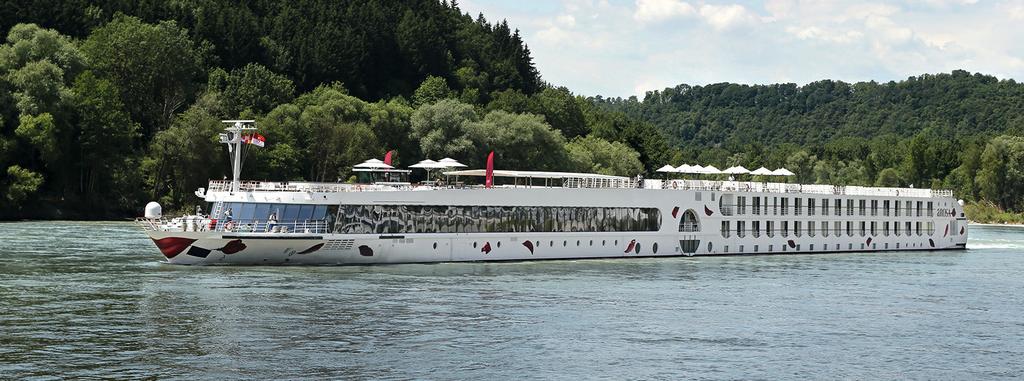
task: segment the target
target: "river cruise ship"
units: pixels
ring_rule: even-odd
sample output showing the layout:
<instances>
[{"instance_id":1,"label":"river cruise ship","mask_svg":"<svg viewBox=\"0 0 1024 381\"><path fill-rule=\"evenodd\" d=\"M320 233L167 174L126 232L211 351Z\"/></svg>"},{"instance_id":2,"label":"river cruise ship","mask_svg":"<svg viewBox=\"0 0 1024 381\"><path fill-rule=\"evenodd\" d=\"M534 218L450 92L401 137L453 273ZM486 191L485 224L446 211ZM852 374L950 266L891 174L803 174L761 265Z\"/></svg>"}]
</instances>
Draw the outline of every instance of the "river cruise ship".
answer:
<instances>
[{"instance_id":1,"label":"river cruise ship","mask_svg":"<svg viewBox=\"0 0 1024 381\"><path fill-rule=\"evenodd\" d=\"M207 203L209 212L164 219L157 204L151 203L138 221L168 262L176 264L298 264L323 265L653 257L724 255L820 253L965 249L969 227L961 205L948 190L819 185L747 181L685 179L646 179L579 173L497 170L451 170L443 172L447 178L485 176L506 180L504 184L489 186L465 186L457 182L412 184L401 180L404 171L390 169L376 161L364 162L363 176L377 180L364 183L269 182L240 180L240 155L253 121L228 121L232 124L221 137L233 155L234 179L210 181L209 186L195 193Z\"/></svg>"}]
</instances>

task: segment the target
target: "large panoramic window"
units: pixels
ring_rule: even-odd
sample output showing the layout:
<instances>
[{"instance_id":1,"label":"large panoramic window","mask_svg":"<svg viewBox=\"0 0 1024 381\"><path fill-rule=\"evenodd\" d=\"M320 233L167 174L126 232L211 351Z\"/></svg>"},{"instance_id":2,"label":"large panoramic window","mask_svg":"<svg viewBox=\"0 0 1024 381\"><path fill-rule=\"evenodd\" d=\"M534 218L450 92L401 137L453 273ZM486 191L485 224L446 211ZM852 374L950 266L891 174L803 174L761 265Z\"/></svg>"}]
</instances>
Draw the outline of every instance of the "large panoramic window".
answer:
<instances>
[{"instance_id":1,"label":"large panoramic window","mask_svg":"<svg viewBox=\"0 0 1024 381\"><path fill-rule=\"evenodd\" d=\"M660 212L655 208L554 207L470 206L373 205L341 205L334 232L354 234L456 233L502 232L604 232L627 231L659 231L661 220Z\"/></svg>"},{"instance_id":2,"label":"large panoramic window","mask_svg":"<svg viewBox=\"0 0 1024 381\"><path fill-rule=\"evenodd\" d=\"M328 209L337 209L333 206L308 204L286 204L225 202L219 216L212 216L216 218L226 219L227 212L230 211L232 219L241 223L253 221L260 222L269 220L272 213L278 222L317 221L326 219L329 214ZM213 209L213 204L209 207Z\"/></svg>"}]
</instances>

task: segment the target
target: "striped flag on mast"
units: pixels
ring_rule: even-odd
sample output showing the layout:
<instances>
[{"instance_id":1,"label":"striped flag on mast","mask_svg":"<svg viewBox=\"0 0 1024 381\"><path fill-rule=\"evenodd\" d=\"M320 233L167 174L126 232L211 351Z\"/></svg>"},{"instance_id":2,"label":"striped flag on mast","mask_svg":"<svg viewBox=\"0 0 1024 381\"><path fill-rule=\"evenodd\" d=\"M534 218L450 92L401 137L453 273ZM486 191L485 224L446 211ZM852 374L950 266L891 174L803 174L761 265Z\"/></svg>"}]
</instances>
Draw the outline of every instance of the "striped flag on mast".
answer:
<instances>
[{"instance_id":1,"label":"striped flag on mast","mask_svg":"<svg viewBox=\"0 0 1024 381\"><path fill-rule=\"evenodd\" d=\"M250 144L255 145L259 147L265 147L265 137L257 133L250 135L243 135L241 138L242 143Z\"/></svg>"}]
</instances>

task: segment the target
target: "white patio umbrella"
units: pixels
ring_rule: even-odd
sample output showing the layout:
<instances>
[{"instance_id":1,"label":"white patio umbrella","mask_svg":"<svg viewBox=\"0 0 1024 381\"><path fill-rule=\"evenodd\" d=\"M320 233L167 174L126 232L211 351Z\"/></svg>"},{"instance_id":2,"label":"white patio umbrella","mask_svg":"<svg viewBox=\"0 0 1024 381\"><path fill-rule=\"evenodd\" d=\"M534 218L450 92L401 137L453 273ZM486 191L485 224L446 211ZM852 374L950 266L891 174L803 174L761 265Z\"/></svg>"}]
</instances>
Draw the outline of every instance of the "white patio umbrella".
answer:
<instances>
[{"instance_id":1,"label":"white patio umbrella","mask_svg":"<svg viewBox=\"0 0 1024 381\"><path fill-rule=\"evenodd\" d=\"M709 166L704 167L701 173L704 174L722 174L723 172L716 167L712 165L707 165Z\"/></svg>"},{"instance_id":2,"label":"white patio umbrella","mask_svg":"<svg viewBox=\"0 0 1024 381\"><path fill-rule=\"evenodd\" d=\"M676 167L674 171L678 173L691 173L688 171L692 170L693 167L687 164L682 164L681 166L677 167Z\"/></svg>"},{"instance_id":3,"label":"white patio umbrella","mask_svg":"<svg viewBox=\"0 0 1024 381\"><path fill-rule=\"evenodd\" d=\"M773 171L769 170L765 167L761 167L757 169L749 173L753 175L765 176L769 176L773 175Z\"/></svg>"},{"instance_id":4,"label":"white patio umbrella","mask_svg":"<svg viewBox=\"0 0 1024 381\"><path fill-rule=\"evenodd\" d=\"M430 170L433 169L448 168L441 163L428 159L424 159L426 160L422 160L416 164L408 166L411 168L415 168L424 169L426 172L426 177L429 181L430 177Z\"/></svg>"},{"instance_id":5,"label":"white patio umbrella","mask_svg":"<svg viewBox=\"0 0 1024 381\"><path fill-rule=\"evenodd\" d=\"M749 170L741 166L736 166L728 168L725 170L721 173L734 175L741 174L749 174L750 172Z\"/></svg>"},{"instance_id":6,"label":"white patio umbrella","mask_svg":"<svg viewBox=\"0 0 1024 381\"><path fill-rule=\"evenodd\" d=\"M446 157L436 162L445 166L443 167L446 168L457 168L468 167L454 159L448 158Z\"/></svg>"},{"instance_id":7,"label":"white patio umbrella","mask_svg":"<svg viewBox=\"0 0 1024 381\"><path fill-rule=\"evenodd\" d=\"M422 160L416 164L408 166L410 168L430 169L439 168L438 163L438 162L428 159L424 159L426 160Z\"/></svg>"},{"instance_id":8,"label":"white patio umbrella","mask_svg":"<svg viewBox=\"0 0 1024 381\"><path fill-rule=\"evenodd\" d=\"M656 172L664 172L666 173L671 172L675 172L675 167L666 164L662 167L656 170Z\"/></svg>"},{"instance_id":9,"label":"white patio umbrella","mask_svg":"<svg viewBox=\"0 0 1024 381\"><path fill-rule=\"evenodd\" d=\"M444 166L444 168L463 168L468 166L461 163L454 159L446 157L438 161L438 164ZM446 182L450 179L446 174ZM458 176L456 176L456 182L458 182Z\"/></svg>"},{"instance_id":10,"label":"white patio umbrella","mask_svg":"<svg viewBox=\"0 0 1024 381\"><path fill-rule=\"evenodd\" d=\"M785 168L780 168L772 172L772 175L777 176L793 176L796 174L792 172Z\"/></svg>"},{"instance_id":11,"label":"white patio umbrella","mask_svg":"<svg viewBox=\"0 0 1024 381\"><path fill-rule=\"evenodd\" d=\"M698 165L694 165L692 166L688 166L683 173L696 174L703 174L705 169L702 166Z\"/></svg>"},{"instance_id":12,"label":"white patio umbrella","mask_svg":"<svg viewBox=\"0 0 1024 381\"><path fill-rule=\"evenodd\" d=\"M370 159L358 164L354 165L354 168L358 168L381 169L394 169L394 167L390 165L386 164L382 161L378 159Z\"/></svg>"}]
</instances>

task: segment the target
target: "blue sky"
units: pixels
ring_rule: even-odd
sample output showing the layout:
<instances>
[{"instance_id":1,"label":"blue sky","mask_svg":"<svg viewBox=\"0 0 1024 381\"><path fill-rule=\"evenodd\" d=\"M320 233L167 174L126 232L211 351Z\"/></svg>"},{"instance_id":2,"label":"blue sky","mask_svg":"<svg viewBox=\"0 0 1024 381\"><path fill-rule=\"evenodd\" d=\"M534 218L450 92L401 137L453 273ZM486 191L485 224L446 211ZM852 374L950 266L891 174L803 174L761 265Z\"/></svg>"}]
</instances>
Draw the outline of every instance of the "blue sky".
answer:
<instances>
[{"instance_id":1,"label":"blue sky","mask_svg":"<svg viewBox=\"0 0 1024 381\"><path fill-rule=\"evenodd\" d=\"M544 79L583 95L630 96L683 83L692 84L731 82L754 84L789 82L803 84L821 79L836 79L850 82L899 80L914 75L960 69L994 75L1000 78L1024 79L1024 0L910 0L885 2L772 0L760 2L741 1L653 0L460 0L460 9L473 15L482 12L491 22L507 19L511 26L520 30Z\"/></svg>"}]
</instances>

